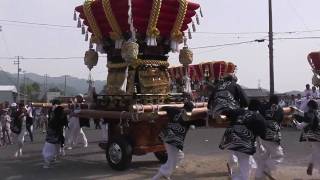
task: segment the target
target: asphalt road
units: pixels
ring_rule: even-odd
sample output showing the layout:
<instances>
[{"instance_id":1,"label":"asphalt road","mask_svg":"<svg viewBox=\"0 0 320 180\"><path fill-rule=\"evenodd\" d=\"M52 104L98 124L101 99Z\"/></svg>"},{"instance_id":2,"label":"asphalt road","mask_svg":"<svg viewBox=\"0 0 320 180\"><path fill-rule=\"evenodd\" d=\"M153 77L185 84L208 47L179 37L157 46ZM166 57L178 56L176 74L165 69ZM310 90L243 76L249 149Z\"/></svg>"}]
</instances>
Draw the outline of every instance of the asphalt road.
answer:
<instances>
[{"instance_id":1,"label":"asphalt road","mask_svg":"<svg viewBox=\"0 0 320 180\"><path fill-rule=\"evenodd\" d=\"M51 169L42 169L43 162L41 152L44 142L44 135L40 132L35 132L35 142L31 143L27 136L26 140L23 157L18 159L13 157L14 151L17 145L10 145L6 147L0 147L0 179L10 180L17 179L35 180L54 179L65 179L69 180L88 179L129 179L133 180L150 179L157 171L159 164L153 154L141 156L134 156L132 165L129 170L122 172L118 172L111 169L108 165L103 151L97 145L101 136L100 130L86 129L85 131L90 144L87 148L79 147L67 151L67 155L61 159ZM223 129L197 129L189 132L186 139L185 152L187 162L199 160L199 167L201 167L201 159L211 158L212 162L208 166L216 171L204 174L194 172L190 172L187 168L178 175L173 179L201 179L200 177L207 176L207 179L227 179L226 169L220 167L221 161L215 162L213 158L221 159L226 158L226 152L219 150L218 145L223 133ZM285 161L283 166L304 168L307 163L307 158L306 153L310 152L310 145L298 142L300 132L292 129L285 129L283 132L283 145L286 155ZM313 178L320 179L320 176L314 176ZM190 176L182 175L190 173ZM195 174L200 176L191 176Z\"/></svg>"}]
</instances>

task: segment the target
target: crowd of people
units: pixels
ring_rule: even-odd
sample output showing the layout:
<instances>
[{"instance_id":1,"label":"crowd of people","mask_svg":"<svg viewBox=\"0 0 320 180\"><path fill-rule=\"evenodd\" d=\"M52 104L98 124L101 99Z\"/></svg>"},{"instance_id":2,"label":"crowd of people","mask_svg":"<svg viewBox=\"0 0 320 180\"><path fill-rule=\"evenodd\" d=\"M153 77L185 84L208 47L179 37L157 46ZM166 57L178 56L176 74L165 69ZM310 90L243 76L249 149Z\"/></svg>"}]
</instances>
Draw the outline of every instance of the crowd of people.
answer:
<instances>
[{"instance_id":1,"label":"crowd of people","mask_svg":"<svg viewBox=\"0 0 320 180\"><path fill-rule=\"evenodd\" d=\"M0 111L0 146L16 145L17 149L14 153L14 157L18 158L23 155L23 147L27 137L32 144L34 140L34 130L37 130L46 136L42 152L44 160L44 168L49 168L52 163L60 156L66 155L65 149L71 150L71 149L81 143L84 147L88 147L88 141L82 127L90 127L90 119L84 118L79 118L77 114L81 108L85 106L83 95L78 95L71 101L67 110L62 106L60 100L54 100L51 102L52 106L48 107L33 107L31 103L26 105L23 102L18 104L14 103L1 106ZM95 120L95 128L105 130L102 132L103 140L106 141L107 136L107 124L102 120Z\"/></svg>"},{"instance_id":2,"label":"crowd of people","mask_svg":"<svg viewBox=\"0 0 320 180\"><path fill-rule=\"evenodd\" d=\"M249 180L251 169L255 168L255 179L261 179L272 178L272 173L284 159L284 151L281 145L282 138L281 133L281 124L284 118L283 106L293 106L297 107L297 113L294 114L295 120L293 121L297 128L302 130L300 141L306 141L312 145L312 157L307 168L307 174L312 175L314 168L320 168L320 125L317 100L319 95L313 86L310 90L310 85L306 85L306 89L302 95L294 96L284 105L277 95L271 95L267 103L263 103L256 99L249 100L242 88L237 83L233 75L229 75L214 83L208 103L208 114L212 119L227 118L230 123L226 129L219 146L220 149L229 151L230 155L227 165L230 176L233 180ZM82 127L90 127L90 120L86 118L82 118L78 116L78 111L86 106L82 95L78 95L73 100L67 111L60 104L59 100L52 101L52 107L48 108L34 107L30 104L26 105L22 103L18 104L12 103L10 107L1 107L0 115L1 123L1 141L0 145L10 145L15 143L18 146L13 156L20 157L23 155L23 147L27 134L32 144L34 139L33 128L40 129L45 135L45 140L42 152L44 160L43 168L49 168L54 161L60 156L66 155L65 149L71 149L79 143L86 147L88 146L88 141ZM170 120L168 124L161 132L159 136L163 141L167 152L168 158L165 164L161 165L159 172L151 179L156 180L163 178L169 179L175 169L180 163L184 156L183 150L185 137L190 127L188 119L194 107L191 95L185 97L185 103L183 108L169 107L164 107L162 110L166 111ZM102 128L103 139L107 141L107 124L103 119L95 120L96 129Z\"/></svg>"},{"instance_id":3,"label":"crowd of people","mask_svg":"<svg viewBox=\"0 0 320 180\"><path fill-rule=\"evenodd\" d=\"M276 95L271 95L268 102L264 104L255 99L248 100L245 93L232 77L232 75L217 83L213 91L209 100L208 107L213 115L219 118L222 114L229 119L230 123L224 134L219 147L230 152L230 159L228 163L229 172L232 179L239 180L248 180L250 176L250 172L252 168L256 168L255 175L255 179L261 179L272 178L272 173L284 159L284 151L281 145L282 138L281 133L281 125L284 118L284 112L282 107L285 106ZM307 170L307 175L312 175L315 166L320 170L320 124L318 110L319 110L317 101L318 95L314 86L311 90L309 85L307 85L302 97L295 98L293 95L294 104L290 105L296 107L296 111L294 114L294 123L298 129L302 130L301 139L296 141L308 141L312 147L311 158Z\"/></svg>"},{"instance_id":4,"label":"crowd of people","mask_svg":"<svg viewBox=\"0 0 320 180\"><path fill-rule=\"evenodd\" d=\"M220 149L229 151L230 157L227 164L230 178L233 180L249 180L252 170L255 169L255 180L274 179L271 173L277 169L285 157L284 150L281 144L282 139L281 132L281 125L285 115L282 107L287 106L295 106L297 110L294 114L295 119L294 123L298 129L302 130L301 138L296 140L301 142L306 141L312 145L312 151L307 153L312 154L306 171L308 175L312 175L314 167L320 171L320 124L317 99L318 97L314 87L310 90L310 85L306 85L306 89L301 98L292 96L292 104L285 104L275 95L271 95L268 101L263 103L256 99L249 100L242 88L236 82L237 80L234 75L228 75L222 79L216 81L212 89L208 104L209 115L214 119L227 118L230 123L226 129L219 146ZM186 113L193 110L189 100L182 109L172 108L168 107L165 109L170 119L167 127L162 132L160 136L164 142L168 156L168 160L160 168L158 172L151 180L169 179L176 168L183 158L183 145L189 126Z\"/></svg>"},{"instance_id":5,"label":"crowd of people","mask_svg":"<svg viewBox=\"0 0 320 180\"><path fill-rule=\"evenodd\" d=\"M24 141L25 135L29 135L30 141L33 142L33 125L35 121L34 120L34 112L32 107L31 104L26 105L26 107L23 103L19 104L13 103L9 107L8 105L4 106L0 109L0 113L1 129L0 127L1 134L0 138L1 136L0 146L8 145L13 144L14 141L13 138L17 138L17 143L18 141L21 147L22 142ZM47 121L46 117L40 120L38 116L37 118L37 123L41 123L42 125L43 121ZM23 136L16 136L13 134L23 134ZM22 149L21 151L20 155L21 153L22 155Z\"/></svg>"}]
</instances>

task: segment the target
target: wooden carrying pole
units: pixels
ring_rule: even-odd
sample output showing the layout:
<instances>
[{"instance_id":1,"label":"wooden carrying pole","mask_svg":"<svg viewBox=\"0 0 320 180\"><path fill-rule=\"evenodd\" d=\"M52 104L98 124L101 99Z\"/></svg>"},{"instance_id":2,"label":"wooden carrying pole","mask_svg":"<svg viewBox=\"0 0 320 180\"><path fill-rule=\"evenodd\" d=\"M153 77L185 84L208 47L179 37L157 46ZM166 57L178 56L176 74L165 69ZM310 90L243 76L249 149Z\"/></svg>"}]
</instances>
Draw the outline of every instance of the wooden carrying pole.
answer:
<instances>
[{"instance_id":1,"label":"wooden carrying pole","mask_svg":"<svg viewBox=\"0 0 320 180\"><path fill-rule=\"evenodd\" d=\"M161 120L168 119L167 114L165 111L161 111L153 113L135 113L124 111L123 112L119 111L111 111L91 110L80 110L79 113L75 114L76 116L86 118L90 118L99 119L103 118L104 119L110 123L113 122L117 122L121 119L125 120L126 119L135 118L132 120L139 121L148 121L152 120L153 117L155 121L157 120ZM192 112L190 116L190 121L202 119L205 120L207 113L207 108L195 108Z\"/></svg>"},{"instance_id":2,"label":"wooden carrying pole","mask_svg":"<svg viewBox=\"0 0 320 180\"><path fill-rule=\"evenodd\" d=\"M136 112L142 112L140 111L146 112L150 112L160 109L164 107L176 107L181 108L185 105L183 104L170 104L156 105L152 104L148 105L142 105L136 104L134 105L133 106L133 111ZM205 102L201 102L203 103L195 103L195 108L205 108L207 107L207 103Z\"/></svg>"}]
</instances>

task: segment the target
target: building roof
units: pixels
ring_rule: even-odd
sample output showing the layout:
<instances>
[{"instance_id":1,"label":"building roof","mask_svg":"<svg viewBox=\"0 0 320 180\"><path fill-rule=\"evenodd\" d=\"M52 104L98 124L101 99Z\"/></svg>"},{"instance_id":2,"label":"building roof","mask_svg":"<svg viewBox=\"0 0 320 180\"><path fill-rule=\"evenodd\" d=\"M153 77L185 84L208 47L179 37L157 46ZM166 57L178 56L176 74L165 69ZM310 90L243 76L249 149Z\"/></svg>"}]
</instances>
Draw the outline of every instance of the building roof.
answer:
<instances>
[{"instance_id":1,"label":"building roof","mask_svg":"<svg viewBox=\"0 0 320 180\"><path fill-rule=\"evenodd\" d=\"M8 91L12 92L17 93L17 91L16 86L10 85L0 85L0 91Z\"/></svg>"},{"instance_id":2,"label":"building roof","mask_svg":"<svg viewBox=\"0 0 320 180\"><path fill-rule=\"evenodd\" d=\"M244 90L248 97L268 97L269 95L269 91L259 88L257 89L244 89Z\"/></svg>"}]
</instances>

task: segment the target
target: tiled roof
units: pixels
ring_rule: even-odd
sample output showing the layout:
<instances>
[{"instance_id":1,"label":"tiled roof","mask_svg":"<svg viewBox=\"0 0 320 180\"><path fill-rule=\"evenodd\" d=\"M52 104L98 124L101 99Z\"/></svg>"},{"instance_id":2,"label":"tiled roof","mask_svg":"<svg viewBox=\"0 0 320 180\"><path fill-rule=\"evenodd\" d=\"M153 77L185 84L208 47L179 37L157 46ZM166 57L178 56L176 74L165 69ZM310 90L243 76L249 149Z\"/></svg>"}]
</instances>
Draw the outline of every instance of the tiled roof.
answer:
<instances>
[{"instance_id":1,"label":"tiled roof","mask_svg":"<svg viewBox=\"0 0 320 180\"><path fill-rule=\"evenodd\" d=\"M15 86L9 85L0 85L0 91L9 91L17 93L17 90Z\"/></svg>"},{"instance_id":2,"label":"tiled roof","mask_svg":"<svg viewBox=\"0 0 320 180\"><path fill-rule=\"evenodd\" d=\"M260 89L244 89L244 90L248 97L265 97L269 96L269 91L259 88Z\"/></svg>"}]
</instances>

